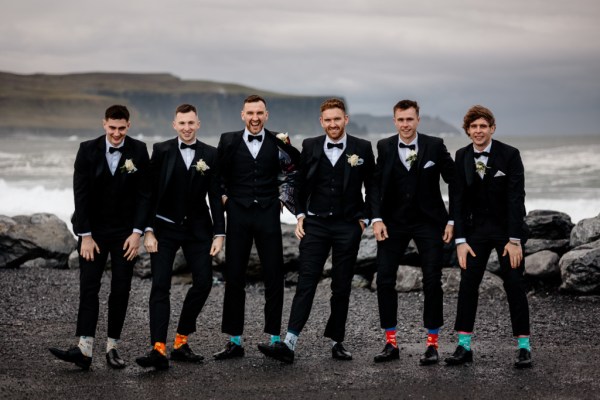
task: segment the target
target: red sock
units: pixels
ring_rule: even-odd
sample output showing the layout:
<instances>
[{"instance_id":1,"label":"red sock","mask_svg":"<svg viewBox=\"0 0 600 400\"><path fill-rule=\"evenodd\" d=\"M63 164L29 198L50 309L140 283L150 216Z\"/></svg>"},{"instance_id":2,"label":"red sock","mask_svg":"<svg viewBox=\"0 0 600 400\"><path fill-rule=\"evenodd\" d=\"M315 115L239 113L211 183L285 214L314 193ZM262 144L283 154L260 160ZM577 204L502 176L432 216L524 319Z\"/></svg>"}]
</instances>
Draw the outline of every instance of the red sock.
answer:
<instances>
[{"instance_id":1,"label":"red sock","mask_svg":"<svg viewBox=\"0 0 600 400\"><path fill-rule=\"evenodd\" d=\"M387 330L385 331L386 337L386 343L388 343L397 348L396 334L396 330L395 329L393 330Z\"/></svg>"},{"instance_id":2,"label":"red sock","mask_svg":"<svg viewBox=\"0 0 600 400\"><path fill-rule=\"evenodd\" d=\"M434 346L437 350L438 348L438 334L428 334L427 339L427 346Z\"/></svg>"}]
</instances>

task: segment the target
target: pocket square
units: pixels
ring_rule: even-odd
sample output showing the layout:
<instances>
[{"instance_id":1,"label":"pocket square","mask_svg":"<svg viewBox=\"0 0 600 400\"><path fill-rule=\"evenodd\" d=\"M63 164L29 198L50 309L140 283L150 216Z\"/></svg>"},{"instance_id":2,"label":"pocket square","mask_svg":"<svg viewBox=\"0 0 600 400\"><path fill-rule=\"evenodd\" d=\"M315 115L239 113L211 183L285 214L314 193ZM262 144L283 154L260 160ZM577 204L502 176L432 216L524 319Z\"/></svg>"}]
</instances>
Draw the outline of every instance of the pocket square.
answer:
<instances>
[{"instance_id":1,"label":"pocket square","mask_svg":"<svg viewBox=\"0 0 600 400\"><path fill-rule=\"evenodd\" d=\"M431 161L428 161L424 166L423 168L425 169L431 167L435 165L435 162Z\"/></svg>"},{"instance_id":2,"label":"pocket square","mask_svg":"<svg viewBox=\"0 0 600 400\"><path fill-rule=\"evenodd\" d=\"M503 171L498 170L496 174L495 173L494 177L501 177L506 175L502 172Z\"/></svg>"}]
</instances>

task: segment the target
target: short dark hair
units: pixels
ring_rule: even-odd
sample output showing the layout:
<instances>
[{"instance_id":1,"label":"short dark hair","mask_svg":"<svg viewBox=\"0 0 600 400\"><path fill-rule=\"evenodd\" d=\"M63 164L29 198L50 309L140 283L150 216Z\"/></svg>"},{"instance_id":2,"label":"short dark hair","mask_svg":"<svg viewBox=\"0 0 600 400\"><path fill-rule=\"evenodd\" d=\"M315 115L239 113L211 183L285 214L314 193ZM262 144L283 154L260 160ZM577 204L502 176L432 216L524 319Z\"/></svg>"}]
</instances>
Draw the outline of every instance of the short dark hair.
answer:
<instances>
[{"instance_id":1,"label":"short dark hair","mask_svg":"<svg viewBox=\"0 0 600 400\"><path fill-rule=\"evenodd\" d=\"M475 105L469 109L464 117L463 122L463 128L468 137L468 130L471 123L481 118L485 119L491 127L496 127L495 118L491 110L483 106L479 105Z\"/></svg>"},{"instance_id":2,"label":"short dark hair","mask_svg":"<svg viewBox=\"0 0 600 400\"><path fill-rule=\"evenodd\" d=\"M398 102L393 108L393 112L395 115L396 110L407 110L410 108L414 108L416 112L417 116L419 116L419 106L417 102L413 100L411 100L405 99Z\"/></svg>"},{"instance_id":3,"label":"short dark hair","mask_svg":"<svg viewBox=\"0 0 600 400\"><path fill-rule=\"evenodd\" d=\"M335 98L331 98L326 100L322 103L320 107L320 111L321 113L329 109L339 108L340 109L346 114L346 108L344 103L341 99Z\"/></svg>"},{"instance_id":4,"label":"short dark hair","mask_svg":"<svg viewBox=\"0 0 600 400\"><path fill-rule=\"evenodd\" d=\"M108 107L105 112L105 120L111 119L116 120L125 119L123 120L129 121L130 117L130 114L126 106L120 105L113 105L109 107Z\"/></svg>"},{"instance_id":5,"label":"short dark hair","mask_svg":"<svg viewBox=\"0 0 600 400\"><path fill-rule=\"evenodd\" d=\"M265 99L258 95L254 94L245 98L244 103L244 104L248 103L263 102L265 105L266 108L267 104L267 103Z\"/></svg>"},{"instance_id":6,"label":"short dark hair","mask_svg":"<svg viewBox=\"0 0 600 400\"><path fill-rule=\"evenodd\" d=\"M179 113L185 113L194 112L197 116L197 111L195 106L188 104L181 104L176 108L175 115L176 115Z\"/></svg>"}]
</instances>

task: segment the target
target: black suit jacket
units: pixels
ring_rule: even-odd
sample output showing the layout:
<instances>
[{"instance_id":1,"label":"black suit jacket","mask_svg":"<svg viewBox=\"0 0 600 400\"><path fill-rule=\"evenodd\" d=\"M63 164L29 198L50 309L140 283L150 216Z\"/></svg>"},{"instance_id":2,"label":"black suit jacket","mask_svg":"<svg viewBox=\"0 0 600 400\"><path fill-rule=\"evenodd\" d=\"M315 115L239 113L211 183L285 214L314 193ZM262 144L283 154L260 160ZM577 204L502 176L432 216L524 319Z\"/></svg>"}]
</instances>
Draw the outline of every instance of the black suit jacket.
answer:
<instances>
[{"instance_id":1,"label":"black suit jacket","mask_svg":"<svg viewBox=\"0 0 600 400\"><path fill-rule=\"evenodd\" d=\"M453 208L452 193L454 184L455 170L454 162L446 148L442 139L418 133L418 147L417 160L411 168L416 168L417 178L417 186L412 188L411 197L418 197L419 201L418 206L423 213L442 226L446 225L449 220L453 218ZM388 138L380 140L377 144L378 154L375 176L375 193L372 197L372 210L374 218L382 218L385 222L386 216L382 214L382 206L390 181L391 174L394 163L399 157L398 151L399 137L397 134ZM446 208L440 190L440 175L449 186L450 216ZM402 201L400 198L393 201Z\"/></svg>"},{"instance_id":2,"label":"black suit jacket","mask_svg":"<svg viewBox=\"0 0 600 400\"><path fill-rule=\"evenodd\" d=\"M117 195L119 199L118 206L110 210L106 209L108 205L102 202L103 194L106 189L100 183L101 175L110 171L106 158L106 143L105 134L97 138L81 143L75 160L73 184L75 209L72 219L74 233L78 234L90 232L94 235L100 224L106 222L100 220L100 214L104 215L108 212L116 216L117 226L111 227L111 231L123 233L132 232L134 228L143 231L147 218L150 194L148 186L148 171L149 159L146 144L129 136L125 137L118 166L115 175L118 180ZM132 173L128 173L122 170L124 164L129 158L138 170Z\"/></svg>"},{"instance_id":3,"label":"black suit jacket","mask_svg":"<svg viewBox=\"0 0 600 400\"><path fill-rule=\"evenodd\" d=\"M189 184L190 197L186 200L195 207L188 209L188 219L187 223L191 228L196 236L200 238L208 238L216 234L225 234L225 223L217 175L217 152L215 148L198 140L193 160L190 167L191 173ZM154 144L150 165L152 188L151 215L148 226L153 227L156 221L155 217L170 180L173 175L176 161L178 157L182 157L178 145L177 137L163 142ZM210 168L203 172L196 170L195 165L201 158ZM210 206L210 213L206 199L207 193Z\"/></svg>"},{"instance_id":4,"label":"black suit jacket","mask_svg":"<svg viewBox=\"0 0 600 400\"><path fill-rule=\"evenodd\" d=\"M485 184L483 185L488 201L487 207L499 226L503 228L508 237L519 238L523 242L527 239L528 229L524 222L525 212L524 168L519 151L515 148L499 141L493 140L486 171L484 176ZM475 197L473 185L476 179L480 179L475 170L473 144L468 145L456 151L456 159L455 222L455 238L467 238L469 227L472 223Z\"/></svg>"},{"instance_id":5,"label":"black suit jacket","mask_svg":"<svg viewBox=\"0 0 600 400\"><path fill-rule=\"evenodd\" d=\"M371 219L372 215L370 208L371 198L374 191L374 185L373 174L375 166L373 151L369 141L346 134L347 138L346 147L338 162L344 163L344 174L342 194L343 202L343 215L345 220ZM315 187L316 173L321 157L325 157L324 152L325 134L317 137L304 139L300 159L300 173L298 177L298 184L296 195L297 214L307 214L309 207L311 195ZM358 155L363 161L362 165L351 166L347 157L352 155ZM363 198L362 191L363 183L365 188L366 202Z\"/></svg>"}]
</instances>

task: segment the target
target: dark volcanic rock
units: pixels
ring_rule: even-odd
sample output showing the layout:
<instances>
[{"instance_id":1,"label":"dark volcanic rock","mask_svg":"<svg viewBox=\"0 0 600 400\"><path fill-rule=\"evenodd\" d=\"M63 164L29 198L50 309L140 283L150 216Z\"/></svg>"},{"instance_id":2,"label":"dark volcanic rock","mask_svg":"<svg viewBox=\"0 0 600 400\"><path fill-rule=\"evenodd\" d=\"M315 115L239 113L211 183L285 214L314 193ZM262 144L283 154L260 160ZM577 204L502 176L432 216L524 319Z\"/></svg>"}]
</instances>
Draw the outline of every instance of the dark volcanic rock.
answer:
<instances>
[{"instance_id":1,"label":"dark volcanic rock","mask_svg":"<svg viewBox=\"0 0 600 400\"><path fill-rule=\"evenodd\" d=\"M562 280L561 290L583 294L596 294L600 293L600 240L579 246L564 255L559 262Z\"/></svg>"},{"instance_id":2,"label":"dark volcanic rock","mask_svg":"<svg viewBox=\"0 0 600 400\"><path fill-rule=\"evenodd\" d=\"M527 256L544 250L548 250L558 254L560 256L561 256L570 250L570 239L559 239L555 240L539 239L533 238L528 240L524 246L524 255Z\"/></svg>"},{"instance_id":3,"label":"dark volcanic rock","mask_svg":"<svg viewBox=\"0 0 600 400\"><path fill-rule=\"evenodd\" d=\"M568 239L574 225L571 220L570 216L561 212L549 210L533 210L526 215L525 219L530 231L530 238L546 239L550 239L554 240L559 239Z\"/></svg>"},{"instance_id":4,"label":"dark volcanic rock","mask_svg":"<svg viewBox=\"0 0 600 400\"><path fill-rule=\"evenodd\" d=\"M581 220L577 224L571 233L570 239L570 243L572 247L576 247L600 239L600 215L595 217Z\"/></svg>"},{"instance_id":5,"label":"dark volcanic rock","mask_svg":"<svg viewBox=\"0 0 600 400\"><path fill-rule=\"evenodd\" d=\"M560 278L559 255L551 251L544 250L525 257L525 274L529 277L545 280L552 279Z\"/></svg>"}]
</instances>

